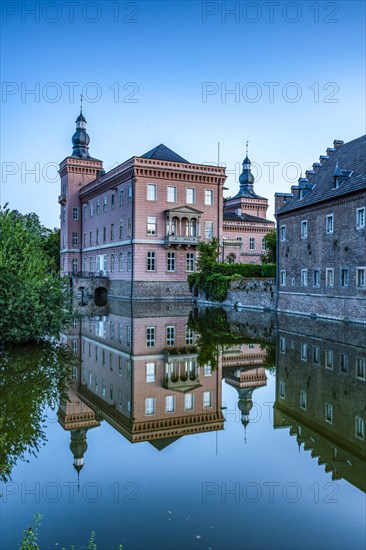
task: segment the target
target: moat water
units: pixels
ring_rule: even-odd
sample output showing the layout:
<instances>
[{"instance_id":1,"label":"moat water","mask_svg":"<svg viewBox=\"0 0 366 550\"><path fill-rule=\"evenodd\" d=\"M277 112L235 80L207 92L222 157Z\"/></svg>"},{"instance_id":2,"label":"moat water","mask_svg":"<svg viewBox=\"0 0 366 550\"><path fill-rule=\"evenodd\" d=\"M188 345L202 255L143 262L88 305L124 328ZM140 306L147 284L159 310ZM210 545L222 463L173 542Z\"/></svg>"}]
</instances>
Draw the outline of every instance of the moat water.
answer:
<instances>
[{"instance_id":1,"label":"moat water","mask_svg":"<svg viewBox=\"0 0 366 550\"><path fill-rule=\"evenodd\" d=\"M194 309L182 303L136 304L117 302L87 311L60 340L70 348L68 354L54 344L2 352L1 450L1 550L17 550L25 530L37 512L42 515L38 538L40 549L87 548L93 531L98 549L167 549L265 549L366 549L366 380L366 327L254 312L217 309ZM65 370L70 374L65 386Z\"/></svg>"}]
</instances>

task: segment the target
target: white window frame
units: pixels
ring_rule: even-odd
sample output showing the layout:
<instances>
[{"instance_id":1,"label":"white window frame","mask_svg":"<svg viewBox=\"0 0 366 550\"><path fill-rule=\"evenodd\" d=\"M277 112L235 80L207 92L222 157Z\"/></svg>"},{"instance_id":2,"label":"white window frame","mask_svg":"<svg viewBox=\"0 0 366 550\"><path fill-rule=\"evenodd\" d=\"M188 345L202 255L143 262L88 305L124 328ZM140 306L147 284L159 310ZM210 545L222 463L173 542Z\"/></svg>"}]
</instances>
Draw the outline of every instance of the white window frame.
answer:
<instances>
[{"instance_id":1,"label":"white window frame","mask_svg":"<svg viewBox=\"0 0 366 550\"><path fill-rule=\"evenodd\" d=\"M156 252L154 251L148 251L146 257L146 271L149 272L156 272Z\"/></svg>"},{"instance_id":2,"label":"white window frame","mask_svg":"<svg viewBox=\"0 0 366 550\"><path fill-rule=\"evenodd\" d=\"M334 214L330 214L326 216L326 234L333 234L334 232Z\"/></svg>"},{"instance_id":3,"label":"white window frame","mask_svg":"<svg viewBox=\"0 0 366 550\"><path fill-rule=\"evenodd\" d=\"M156 202L157 200L157 185L153 183L147 183L146 194L146 200L148 201L152 201Z\"/></svg>"},{"instance_id":4,"label":"white window frame","mask_svg":"<svg viewBox=\"0 0 366 550\"><path fill-rule=\"evenodd\" d=\"M365 228L366 220L366 211L365 207L361 208L358 208L356 211L356 229L358 230L364 228Z\"/></svg>"},{"instance_id":5,"label":"white window frame","mask_svg":"<svg viewBox=\"0 0 366 550\"><path fill-rule=\"evenodd\" d=\"M308 351L308 344L303 342L301 342L301 353L300 351L301 360L306 362L307 361Z\"/></svg>"},{"instance_id":6,"label":"white window frame","mask_svg":"<svg viewBox=\"0 0 366 550\"><path fill-rule=\"evenodd\" d=\"M356 267L356 287L359 289L365 289L366 285L366 267Z\"/></svg>"},{"instance_id":7,"label":"white window frame","mask_svg":"<svg viewBox=\"0 0 366 550\"><path fill-rule=\"evenodd\" d=\"M334 351L331 349L326 349L325 352L325 367L326 369L333 370L334 366Z\"/></svg>"},{"instance_id":8,"label":"white window frame","mask_svg":"<svg viewBox=\"0 0 366 550\"><path fill-rule=\"evenodd\" d=\"M281 355L286 353L286 338L282 336L280 338L280 345L279 347Z\"/></svg>"},{"instance_id":9,"label":"white window frame","mask_svg":"<svg viewBox=\"0 0 366 550\"><path fill-rule=\"evenodd\" d=\"M320 269L317 268L313 270L313 287L315 288L319 288L320 286Z\"/></svg>"},{"instance_id":10,"label":"white window frame","mask_svg":"<svg viewBox=\"0 0 366 550\"><path fill-rule=\"evenodd\" d=\"M203 394L203 409L205 409L212 408L213 404L213 395L212 391L204 391Z\"/></svg>"},{"instance_id":11,"label":"white window frame","mask_svg":"<svg viewBox=\"0 0 366 550\"><path fill-rule=\"evenodd\" d=\"M349 286L349 268L347 267L341 267L340 270L340 288L348 288Z\"/></svg>"},{"instance_id":12,"label":"white window frame","mask_svg":"<svg viewBox=\"0 0 366 550\"><path fill-rule=\"evenodd\" d=\"M280 380L279 383L279 396L281 399L285 399L286 393L286 385L284 381Z\"/></svg>"},{"instance_id":13,"label":"white window frame","mask_svg":"<svg viewBox=\"0 0 366 550\"><path fill-rule=\"evenodd\" d=\"M195 204L196 202L196 189L192 187L188 188L186 188L186 204Z\"/></svg>"},{"instance_id":14,"label":"white window frame","mask_svg":"<svg viewBox=\"0 0 366 550\"><path fill-rule=\"evenodd\" d=\"M157 218L152 216L148 216L150 217L147 217L147 227L146 232L147 230L147 235L154 236L156 236L157 232Z\"/></svg>"},{"instance_id":15,"label":"white window frame","mask_svg":"<svg viewBox=\"0 0 366 550\"><path fill-rule=\"evenodd\" d=\"M177 201L177 188L176 186L168 185L167 188L167 192L166 201L170 203L176 203Z\"/></svg>"},{"instance_id":16,"label":"white window frame","mask_svg":"<svg viewBox=\"0 0 366 550\"><path fill-rule=\"evenodd\" d=\"M167 272L175 272L176 270L176 253L174 252L167 252L166 261Z\"/></svg>"},{"instance_id":17,"label":"white window frame","mask_svg":"<svg viewBox=\"0 0 366 550\"><path fill-rule=\"evenodd\" d=\"M325 406L324 412L325 416L325 421L330 424L333 424L333 404L326 401Z\"/></svg>"},{"instance_id":18,"label":"white window frame","mask_svg":"<svg viewBox=\"0 0 366 550\"><path fill-rule=\"evenodd\" d=\"M173 395L169 395L165 397L165 413L169 414L170 413L174 413L176 409L176 397Z\"/></svg>"},{"instance_id":19,"label":"white window frame","mask_svg":"<svg viewBox=\"0 0 366 550\"><path fill-rule=\"evenodd\" d=\"M72 235L72 246L78 246L79 244L79 237L77 232L73 232Z\"/></svg>"},{"instance_id":20,"label":"white window frame","mask_svg":"<svg viewBox=\"0 0 366 550\"><path fill-rule=\"evenodd\" d=\"M280 228L280 240L281 242L285 242L286 240L286 225L281 225Z\"/></svg>"},{"instance_id":21,"label":"white window frame","mask_svg":"<svg viewBox=\"0 0 366 550\"><path fill-rule=\"evenodd\" d=\"M307 239L308 235L308 221L306 220L302 220L301 223L301 239Z\"/></svg>"},{"instance_id":22,"label":"white window frame","mask_svg":"<svg viewBox=\"0 0 366 550\"><path fill-rule=\"evenodd\" d=\"M195 260L194 253L192 252L187 252L186 255L186 272L191 273L195 271Z\"/></svg>"},{"instance_id":23,"label":"white window frame","mask_svg":"<svg viewBox=\"0 0 366 550\"><path fill-rule=\"evenodd\" d=\"M147 397L149 398L145 398L145 416L151 416L155 415L156 411L156 398L154 397Z\"/></svg>"},{"instance_id":24,"label":"white window frame","mask_svg":"<svg viewBox=\"0 0 366 550\"><path fill-rule=\"evenodd\" d=\"M214 204L214 190L212 189L204 189L204 205L207 206L213 206Z\"/></svg>"},{"instance_id":25,"label":"white window frame","mask_svg":"<svg viewBox=\"0 0 366 550\"><path fill-rule=\"evenodd\" d=\"M301 286L303 287L307 287L308 285L308 270L306 269L301 269Z\"/></svg>"},{"instance_id":26,"label":"white window frame","mask_svg":"<svg viewBox=\"0 0 366 550\"><path fill-rule=\"evenodd\" d=\"M156 381L156 363L154 362L147 362L146 365L146 383L151 383Z\"/></svg>"},{"instance_id":27,"label":"white window frame","mask_svg":"<svg viewBox=\"0 0 366 550\"><path fill-rule=\"evenodd\" d=\"M364 419L357 415L355 417L355 437L359 439L364 440L365 434L365 424Z\"/></svg>"},{"instance_id":28,"label":"white window frame","mask_svg":"<svg viewBox=\"0 0 366 550\"><path fill-rule=\"evenodd\" d=\"M185 411L194 410L194 394L192 393L186 393L184 397L184 407Z\"/></svg>"},{"instance_id":29,"label":"white window frame","mask_svg":"<svg viewBox=\"0 0 366 550\"><path fill-rule=\"evenodd\" d=\"M333 288L334 286L334 268L326 268L326 287L329 288Z\"/></svg>"},{"instance_id":30,"label":"white window frame","mask_svg":"<svg viewBox=\"0 0 366 550\"><path fill-rule=\"evenodd\" d=\"M281 270L280 273L280 286L286 286L286 270Z\"/></svg>"},{"instance_id":31,"label":"white window frame","mask_svg":"<svg viewBox=\"0 0 366 550\"><path fill-rule=\"evenodd\" d=\"M256 241L255 237L250 237L249 240L249 250L251 251L255 251L256 249Z\"/></svg>"},{"instance_id":32,"label":"white window frame","mask_svg":"<svg viewBox=\"0 0 366 550\"><path fill-rule=\"evenodd\" d=\"M79 208L77 207L73 207L72 210L72 220L74 221L78 221L79 217Z\"/></svg>"},{"instance_id":33,"label":"white window frame","mask_svg":"<svg viewBox=\"0 0 366 550\"><path fill-rule=\"evenodd\" d=\"M303 390L300 390L300 395L299 404L301 409L306 411L307 409L307 392Z\"/></svg>"},{"instance_id":34,"label":"white window frame","mask_svg":"<svg viewBox=\"0 0 366 550\"><path fill-rule=\"evenodd\" d=\"M356 357L356 379L365 381L366 375L366 359L363 357Z\"/></svg>"},{"instance_id":35,"label":"white window frame","mask_svg":"<svg viewBox=\"0 0 366 550\"><path fill-rule=\"evenodd\" d=\"M174 325L170 325L166 327L166 345L169 346L174 346L175 344L176 332L175 327Z\"/></svg>"},{"instance_id":36,"label":"white window frame","mask_svg":"<svg viewBox=\"0 0 366 550\"><path fill-rule=\"evenodd\" d=\"M156 342L156 327L154 326L150 326L146 327L146 347L150 348L155 346Z\"/></svg>"}]
</instances>

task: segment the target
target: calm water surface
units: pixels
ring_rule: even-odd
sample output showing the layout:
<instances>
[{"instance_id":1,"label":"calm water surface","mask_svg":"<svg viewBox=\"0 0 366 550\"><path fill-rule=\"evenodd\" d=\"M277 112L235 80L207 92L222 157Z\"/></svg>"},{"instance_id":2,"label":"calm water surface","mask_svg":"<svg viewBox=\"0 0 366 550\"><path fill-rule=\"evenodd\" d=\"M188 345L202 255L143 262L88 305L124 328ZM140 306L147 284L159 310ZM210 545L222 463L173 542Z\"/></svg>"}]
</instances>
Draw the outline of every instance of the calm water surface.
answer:
<instances>
[{"instance_id":1,"label":"calm water surface","mask_svg":"<svg viewBox=\"0 0 366 550\"><path fill-rule=\"evenodd\" d=\"M259 313L216 310L193 310L185 304L133 304L117 302L74 321L74 327L62 337L76 358L64 403L55 408L55 400L62 388L63 372L56 369L57 361L65 366L66 358L46 349L34 349L8 357L7 374L14 364L21 374L5 377L4 396L16 395L3 401L13 444L4 446L12 478L2 483L1 512L1 549L18 549L22 533L37 512L44 516L38 533L41 549L86 548L92 531L96 531L97 548L152 549L365 549L366 446L365 441L366 394L365 389L366 329L359 326ZM33 449L33 454L24 453L24 446Z\"/></svg>"}]
</instances>

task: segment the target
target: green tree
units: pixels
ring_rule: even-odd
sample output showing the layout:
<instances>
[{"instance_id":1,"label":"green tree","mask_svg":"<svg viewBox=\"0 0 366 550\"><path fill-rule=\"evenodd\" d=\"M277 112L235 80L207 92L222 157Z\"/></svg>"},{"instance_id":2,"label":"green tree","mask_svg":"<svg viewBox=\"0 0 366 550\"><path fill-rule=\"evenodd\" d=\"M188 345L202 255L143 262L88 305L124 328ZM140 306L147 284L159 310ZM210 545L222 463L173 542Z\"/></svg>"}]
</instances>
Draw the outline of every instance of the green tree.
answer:
<instances>
[{"instance_id":1,"label":"green tree","mask_svg":"<svg viewBox=\"0 0 366 550\"><path fill-rule=\"evenodd\" d=\"M198 249L199 255L197 261L197 267L198 271L203 272L210 272L215 266L217 262L219 255L219 241L217 238L213 238L212 240L206 243L202 241L198 244Z\"/></svg>"},{"instance_id":2,"label":"green tree","mask_svg":"<svg viewBox=\"0 0 366 550\"><path fill-rule=\"evenodd\" d=\"M0 308L1 312L0 323L0 341L4 343L23 343L37 340L45 337L56 336L69 320L71 312L65 282L60 277L55 265L54 252L54 247L51 243L52 239L56 240L54 230L50 238L50 232L41 225L38 217L34 214L23 215L16 211L12 211L0 208Z\"/></svg>"},{"instance_id":3,"label":"green tree","mask_svg":"<svg viewBox=\"0 0 366 550\"><path fill-rule=\"evenodd\" d=\"M261 260L262 264L275 264L276 262L276 230L274 229L265 235L264 239L266 248L266 251L264 255L262 255Z\"/></svg>"}]
</instances>

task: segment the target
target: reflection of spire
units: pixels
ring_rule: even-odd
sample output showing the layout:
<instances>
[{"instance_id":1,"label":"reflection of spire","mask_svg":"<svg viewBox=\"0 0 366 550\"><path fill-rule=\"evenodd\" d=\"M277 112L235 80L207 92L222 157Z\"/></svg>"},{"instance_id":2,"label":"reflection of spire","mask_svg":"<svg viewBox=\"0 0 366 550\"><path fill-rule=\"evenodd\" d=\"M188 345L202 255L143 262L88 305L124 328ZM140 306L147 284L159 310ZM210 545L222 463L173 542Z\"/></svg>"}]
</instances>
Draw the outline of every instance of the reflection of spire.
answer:
<instances>
[{"instance_id":1,"label":"reflection of spire","mask_svg":"<svg viewBox=\"0 0 366 550\"><path fill-rule=\"evenodd\" d=\"M78 477L78 489L79 487L79 482L80 472L84 465L84 455L88 447L87 442L87 434L88 428L80 428L71 430L71 434L70 449L72 452L74 457L73 466L77 473Z\"/></svg>"}]
</instances>

